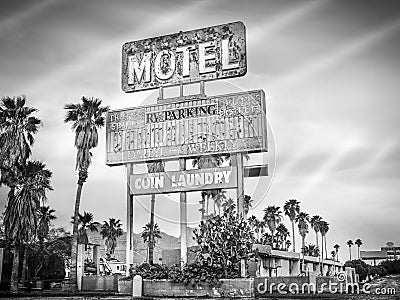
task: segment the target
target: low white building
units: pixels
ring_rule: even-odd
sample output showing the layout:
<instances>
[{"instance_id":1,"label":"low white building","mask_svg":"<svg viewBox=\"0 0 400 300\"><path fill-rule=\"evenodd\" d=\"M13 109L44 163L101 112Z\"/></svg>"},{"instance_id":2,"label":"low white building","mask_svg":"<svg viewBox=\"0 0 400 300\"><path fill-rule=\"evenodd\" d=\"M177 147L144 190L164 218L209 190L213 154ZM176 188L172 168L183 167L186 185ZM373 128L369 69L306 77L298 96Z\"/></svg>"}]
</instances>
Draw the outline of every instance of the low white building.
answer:
<instances>
[{"instance_id":1,"label":"low white building","mask_svg":"<svg viewBox=\"0 0 400 300\"><path fill-rule=\"evenodd\" d=\"M252 247L257 250L258 255L256 276L261 277L270 276L268 277L287 276L298 276L302 274L332 276L343 270L343 264L340 262L332 260L320 259L318 257L304 256L304 261L302 253L288 251L274 250L268 245L263 245L257 244ZM322 266L322 275L320 269Z\"/></svg>"}]
</instances>

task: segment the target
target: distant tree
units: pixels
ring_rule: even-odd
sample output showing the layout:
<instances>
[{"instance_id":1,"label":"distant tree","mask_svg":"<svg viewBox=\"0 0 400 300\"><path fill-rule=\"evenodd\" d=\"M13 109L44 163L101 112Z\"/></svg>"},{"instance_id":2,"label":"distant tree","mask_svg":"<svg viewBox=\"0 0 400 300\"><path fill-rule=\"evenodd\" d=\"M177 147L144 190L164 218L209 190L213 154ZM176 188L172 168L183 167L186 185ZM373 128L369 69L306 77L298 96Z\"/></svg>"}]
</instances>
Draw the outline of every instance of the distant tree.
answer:
<instances>
[{"instance_id":1,"label":"distant tree","mask_svg":"<svg viewBox=\"0 0 400 300\"><path fill-rule=\"evenodd\" d=\"M150 261L150 247L154 247L154 245L149 245L152 243L156 244L157 239L161 239L161 233L160 228L159 228L157 223L154 223L154 227L149 223L147 223L143 228L143 230L141 234L141 236L144 242L148 244L148 261Z\"/></svg>"},{"instance_id":2,"label":"distant tree","mask_svg":"<svg viewBox=\"0 0 400 300\"><path fill-rule=\"evenodd\" d=\"M268 227L271 233L272 237L272 242L274 242L275 238L275 232L277 227L280 223L282 221L282 217L280 209L280 207L274 206L268 206L268 207L264 209L264 215L263 219L265 223Z\"/></svg>"},{"instance_id":3,"label":"distant tree","mask_svg":"<svg viewBox=\"0 0 400 300\"><path fill-rule=\"evenodd\" d=\"M335 243L334 248L336 252L336 260L339 261L338 257L338 253L340 246L341 245L336 244Z\"/></svg>"},{"instance_id":4,"label":"distant tree","mask_svg":"<svg viewBox=\"0 0 400 300\"><path fill-rule=\"evenodd\" d=\"M300 212L296 217L296 221L298 224L298 226L299 232L302 238L302 246L303 258L302 265L304 265L304 256L305 238L306 236L309 231L308 229L309 227L309 214L304 212Z\"/></svg>"},{"instance_id":5,"label":"distant tree","mask_svg":"<svg viewBox=\"0 0 400 300\"><path fill-rule=\"evenodd\" d=\"M293 248L293 252L295 252L295 227L296 217L300 212L300 202L295 199L291 199L287 201L286 201L283 208L285 215L288 216L292 224L292 230Z\"/></svg>"},{"instance_id":6,"label":"distant tree","mask_svg":"<svg viewBox=\"0 0 400 300\"><path fill-rule=\"evenodd\" d=\"M159 160L155 160L155 161L148 163L147 164L148 173L156 173L165 172L165 164L163 161ZM155 206L156 194L152 194L151 196L151 200L150 221L150 229L151 231L153 227L154 229L154 216ZM149 255L149 262L152 266L153 265L154 249L155 243L153 240L149 242L149 249L148 247ZM154 238L154 236L151 232L150 236Z\"/></svg>"},{"instance_id":7,"label":"distant tree","mask_svg":"<svg viewBox=\"0 0 400 300\"><path fill-rule=\"evenodd\" d=\"M253 199L249 195L245 195L244 198L244 216L246 217L249 211L249 210L252 206Z\"/></svg>"},{"instance_id":8,"label":"distant tree","mask_svg":"<svg viewBox=\"0 0 400 300\"><path fill-rule=\"evenodd\" d=\"M351 247L354 245L352 240L348 240L347 243L347 244L349 248L349 259L351 262Z\"/></svg>"},{"instance_id":9,"label":"distant tree","mask_svg":"<svg viewBox=\"0 0 400 300\"><path fill-rule=\"evenodd\" d=\"M360 248L363 243L361 239L358 238L354 243L356 246L357 244L358 250L358 259L360 259Z\"/></svg>"},{"instance_id":10,"label":"distant tree","mask_svg":"<svg viewBox=\"0 0 400 300\"><path fill-rule=\"evenodd\" d=\"M327 249L326 236L329 230L329 223L327 221L323 220L320 223L320 230L322 237L321 243L324 243L323 248L325 252L325 259L327 259L328 258L327 253ZM322 252L322 257L324 256Z\"/></svg>"},{"instance_id":11,"label":"distant tree","mask_svg":"<svg viewBox=\"0 0 400 300\"><path fill-rule=\"evenodd\" d=\"M85 211L83 215L79 214L78 215L78 244L84 244L86 249L86 247L89 242L88 236L87 233L89 231L93 232L97 232L98 230L97 226L101 225L99 223L94 221L93 214ZM75 222L74 221L74 217L72 217L72 219L71 223Z\"/></svg>"},{"instance_id":12,"label":"distant tree","mask_svg":"<svg viewBox=\"0 0 400 300\"><path fill-rule=\"evenodd\" d=\"M304 251L303 249L304 255L315 257L318 257L320 255L320 251L319 247L313 244L309 244L308 246L304 246Z\"/></svg>"},{"instance_id":13,"label":"distant tree","mask_svg":"<svg viewBox=\"0 0 400 300\"><path fill-rule=\"evenodd\" d=\"M336 252L335 250L332 250L331 253L332 260L335 260Z\"/></svg>"},{"instance_id":14,"label":"distant tree","mask_svg":"<svg viewBox=\"0 0 400 300\"><path fill-rule=\"evenodd\" d=\"M120 219L116 220L115 218L109 218L109 222L105 221L101 228L100 234L101 234L103 239L105 239L105 243L107 248L107 253L111 255L113 255L116 247L117 245L117 238L123 235L123 229L121 228L122 224Z\"/></svg>"},{"instance_id":15,"label":"distant tree","mask_svg":"<svg viewBox=\"0 0 400 300\"><path fill-rule=\"evenodd\" d=\"M281 223L277 226L276 230L277 234L276 243L276 247L279 249L285 249L285 242L288 236L290 236L289 230L287 228L283 223Z\"/></svg>"},{"instance_id":16,"label":"distant tree","mask_svg":"<svg viewBox=\"0 0 400 300\"><path fill-rule=\"evenodd\" d=\"M49 234L50 226L51 221L58 219L57 218L54 214L55 212L56 211L48 206L40 206L38 210L39 227L38 228L38 238L41 244L47 238Z\"/></svg>"}]
</instances>

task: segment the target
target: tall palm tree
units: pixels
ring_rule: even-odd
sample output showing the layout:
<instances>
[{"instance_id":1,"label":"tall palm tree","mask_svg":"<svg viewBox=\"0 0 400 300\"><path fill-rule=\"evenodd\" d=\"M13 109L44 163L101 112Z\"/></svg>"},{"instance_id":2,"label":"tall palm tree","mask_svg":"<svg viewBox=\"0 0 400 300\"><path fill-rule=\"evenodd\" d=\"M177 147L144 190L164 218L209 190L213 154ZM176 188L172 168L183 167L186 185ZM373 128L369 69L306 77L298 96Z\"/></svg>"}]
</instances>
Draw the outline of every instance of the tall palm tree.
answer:
<instances>
[{"instance_id":1,"label":"tall palm tree","mask_svg":"<svg viewBox=\"0 0 400 300\"><path fill-rule=\"evenodd\" d=\"M316 238L316 247L318 247L319 249L318 234L320 231L320 230L322 219L319 215L315 215L311 218L310 223L312 228L314 229ZM319 265L321 273L322 273L321 256L321 255L318 255L319 261ZM323 257L323 243L322 245L322 255Z\"/></svg>"},{"instance_id":2,"label":"tall palm tree","mask_svg":"<svg viewBox=\"0 0 400 300\"><path fill-rule=\"evenodd\" d=\"M37 210L40 204L46 197L46 192L52 189L50 184L51 172L45 168L45 164L37 161L28 161L26 165L19 174L15 183L15 193L8 192L8 202L5 213L5 226L6 238L14 242L14 251L13 266L12 271L10 292L18 292L19 249L22 245L28 243L35 237L38 227L38 217Z\"/></svg>"},{"instance_id":3,"label":"tall palm tree","mask_svg":"<svg viewBox=\"0 0 400 300\"><path fill-rule=\"evenodd\" d=\"M147 164L148 173L155 173L164 172L165 170L165 166L164 162L160 160L157 160ZM152 193L151 197L151 201L150 220L150 224L151 224L150 228L151 230L154 226L154 219L155 203L156 195ZM149 244L149 262L152 266L153 263L154 243L153 239ZM154 237L152 234L149 236Z\"/></svg>"},{"instance_id":4,"label":"tall palm tree","mask_svg":"<svg viewBox=\"0 0 400 300\"><path fill-rule=\"evenodd\" d=\"M272 246L275 240L275 239L274 235L277 227L281 222L282 221L282 217L280 209L280 207L274 206L268 206L268 207L264 209L264 215L263 219L265 223L268 227L271 233L272 239Z\"/></svg>"},{"instance_id":5,"label":"tall palm tree","mask_svg":"<svg viewBox=\"0 0 400 300\"><path fill-rule=\"evenodd\" d=\"M337 251L333 250L330 252L332 259L333 260L335 260L336 252Z\"/></svg>"},{"instance_id":6,"label":"tall palm tree","mask_svg":"<svg viewBox=\"0 0 400 300\"><path fill-rule=\"evenodd\" d=\"M352 240L348 240L347 243L347 244L349 248L349 259L351 262L352 257L351 259L351 247L354 245Z\"/></svg>"},{"instance_id":7,"label":"tall palm tree","mask_svg":"<svg viewBox=\"0 0 400 300\"><path fill-rule=\"evenodd\" d=\"M222 214L221 213L221 209L222 203L224 203L227 199L226 194L226 190L218 190L218 192L214 197L214 216L216 213L216 208L218 208L218 215Z\"/></svg>"},{"instance_id":8,"label":"tall palm tree","mask_svg":"<svg viewBox=\"0 0 400 300\"><path fill-rule=\"evenodd\" d=\"M319 247L318 236L319 231L320 233L320 227L322 219L319 215L315 215L311 218L310 223L311 227L314 229L316 237L316 246Z\"/></svg>"},{"instance_id":9,"label":"tall palm tree","mask_svg":"<svg viewBox=\"0 0 400 300\"><path fill-rule=\"evenodd\" d=\"M79 210L81 198L82 188L88 177L88 169L91 162L91 149L95 148L98 144L98 128L104 127L105 121L104 114L110 109L107 107L101 107L101 99L81 97L81 103L75 104L66 104L64 107L67 111L64 121L66 123L72 123L72 129L75 133L75 146L77 149L76 164L76 168L78 171L78 179L74 211L73 236L71 254L71 266L70 279L73 289L77 290L77 262L78 232Z\"/></svg>"},{"instance_id":10,"label":"tall palm tree","mask_svg":"<svg viewBox=\"0 0 400 300\"><path fill-rule=\"evenodd\" d=\"M148 244L148 250L150 250L150 244L153 243L154 243L153 247L154 246L156 242L156 240L161 238L161 232L159 228L157 222L156 224L155 222L153 227L150 223L147 223L143 228L143 230L141 234L141 236L144 242ZM148 260L150 260L150 251L148 251Z\"/></svg>"},{"instance_id":11,"label":"tall palm tree","mask_svg":"<svg viewBox=\"0 0 400 300\"><path fill-rule=\"evenodd\" d=\"M309 227L309 214L304 212L299 212L299 213L296 217L296 221L298 224L298 226L299 232L302 238L302 248L303 258L302 265L304 265L304 256L305 238L306 236L309 231L308 229Z\"/></svg>"},{"instance_id":12,"label":"tall palm tree","mask_svg":"<svg viewBox=\"0 0 400 300\"><path fill-rule=\"evenodd\" d=\"M295 199L291 199L287 201L286 201L283 208L285 215L288 216L292 224L292 230L293 248L293 252L295 252L295 227L296 217L300 212L300 202Z\"/></svg>"},{"instance_id":13,"label":"tall palm tree","mask_svg":"<svg viewBox=\"0 0 400 300\"><path fill-rule=\"evenodd\" d=\"M358 250L358 259L360 259L360 247L363 243L361 239L358 238L354 243L356 246L357 244Z\"/></svg>"},{"instance_id":14,"label":"tall palm tree","mask_svg":"<svg viewBox=\"0 0 400 300\"><path fill-rule=\"evenodd\" d=\"M338 253L340 246L341 245L336 244L335 243L334 248L336 252L336 260L339 261L338 257Z\"/></svg>"},{"instance_id":15,"label":"tall palm tree","mask_svg":"<svg viewBox=\"0 0 400 300\"><path fill-rule=\"evenodd\" d=\"M121 228L122 224L120 219L116 220L115 218L109 218L109 222L105 221L101 228L100 234L102 235L103 239L105 239L105 243L107 248L107 253L111 255L113 255L116 247L117 245L117 238L123 235L123 229Z\"/></svg>"},{"instance_id":16,"label":"tall palm tree","mask_svg":"<svg viewBox=\"0 0 400 300\"><path fill-rule=\"evenodd\" d=\"M323 246L325 253L325 259L327 259L327 251L326 236L327 232L328 234L329 228L329 223L327 221L323 220L322 220L320 224L320 230L322 237L321 243L324 243L324 248ZM322 257L324 256L322 252Z\"/></svg>"},{"instance_id":17,"label":"tall palm tree","mask_svg":"<svg viewBox=\"0 0 400 300\"><path fill-rule=\"evenodd\" d=\"M43 244L44 239L48 237L51 220L52 221L58 218L54 215L55 210L51 208L48 206L40 206L38 210L38 217L39 221L38 232L38 237L40 244Z\"/></svg>"}]
</instances>

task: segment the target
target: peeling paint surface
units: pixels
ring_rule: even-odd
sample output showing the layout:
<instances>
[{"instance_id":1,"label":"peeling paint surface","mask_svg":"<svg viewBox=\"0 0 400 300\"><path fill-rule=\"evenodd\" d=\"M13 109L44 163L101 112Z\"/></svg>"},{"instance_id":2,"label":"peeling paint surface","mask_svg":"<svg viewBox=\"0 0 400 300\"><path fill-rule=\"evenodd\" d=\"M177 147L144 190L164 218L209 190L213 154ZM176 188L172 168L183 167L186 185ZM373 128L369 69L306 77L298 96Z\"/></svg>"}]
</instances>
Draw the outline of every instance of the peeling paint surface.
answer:
<instances>
[{"instance_id":1,"label":"peeling paint surface","mask_svg":"<svg viewBox=\"0 0 400 300\"><path fill-rule=\"evenodd\" d=\"M189 83L242 76L246 74L247 68L245 26L242 22L236 22L200 29L125 43L122 48L122 91L131 92Z\"/></svg>"}]
</instances>

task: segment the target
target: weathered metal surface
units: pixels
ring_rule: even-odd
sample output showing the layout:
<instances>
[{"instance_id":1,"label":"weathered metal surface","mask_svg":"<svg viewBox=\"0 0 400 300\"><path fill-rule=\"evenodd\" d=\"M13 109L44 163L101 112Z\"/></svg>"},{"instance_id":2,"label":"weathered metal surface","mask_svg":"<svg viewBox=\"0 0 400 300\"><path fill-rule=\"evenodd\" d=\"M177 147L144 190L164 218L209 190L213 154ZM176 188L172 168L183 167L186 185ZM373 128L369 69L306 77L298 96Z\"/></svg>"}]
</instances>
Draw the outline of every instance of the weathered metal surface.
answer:
<instances>
[{"instance_id":1,"label":"weathered metal surface","mask_svg":"<svg viewBox=\"0 0 400 300\"><path fill-rule=\"evenodd\" d=\"M125 43L122 48L122 91L131 92L157 88L161 86L170 86L185 83L192 83L207 80L213 80L241 76L246 74L247 70L245 26L241 21L227 24L151 38Z\"/></svg>"},{"instance_id":2,"label":"weathered metal surface","mask_svg":"<svg viewBox=\"0 0 400 300\"><path fill-rule=\"evenodd\" d=\"M220 167L218 168L197 169L189 170L171 171L167 172L144 174L135 174L130 176L130 184L131 194L136 195L140 195L166 193L179 192L195 191L211 189L218 189L237 188L237 167Z\"/></svg>"},{"instance_id":3,"label":"weathered metal surface","mask_svg":"<svg viewBox=\"0 0 400 300\"><path fill-rule=\"evenodd\" d=\"M152 105L128 109L111 111L107 114L106 129L106 164L111 165L124 164L130 162L142 162L163 159L173 159L213 154L248 152L262 152L267 151L267 126L265 100L265 96L262 90L214 96L195 100L186 101L184 96L181 102Z\"/></svg>"}]
</instances>

